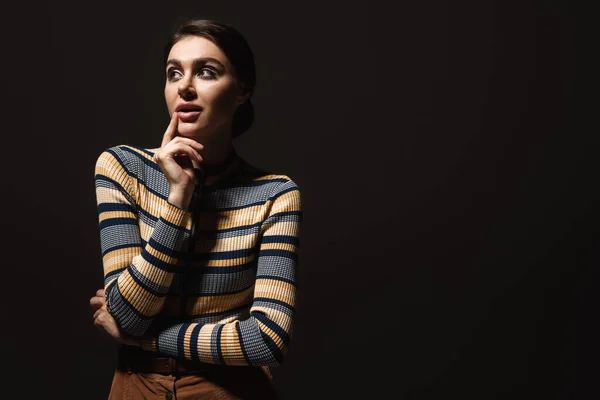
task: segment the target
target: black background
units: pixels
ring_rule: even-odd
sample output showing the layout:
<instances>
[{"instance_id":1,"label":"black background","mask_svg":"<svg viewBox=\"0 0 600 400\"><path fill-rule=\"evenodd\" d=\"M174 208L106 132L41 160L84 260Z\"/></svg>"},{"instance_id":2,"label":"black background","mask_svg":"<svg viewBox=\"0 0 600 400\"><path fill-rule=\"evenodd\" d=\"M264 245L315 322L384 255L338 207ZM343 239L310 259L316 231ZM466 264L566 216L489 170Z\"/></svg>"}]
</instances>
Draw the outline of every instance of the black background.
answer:
<instances>
[{"instance_id":1,"label":"black background","mask_svg":"<svg viewBox=\"0 0 600 400\"><path fill-rule=\"evenodd\" d=\"M291 176L302 189L304 213L300 259L297 325L287 359L274 373L282 399L369 398L433 399L572 399L597 397L594 324L599 312L592 305L598 260L597 128L593 103L583 99L589 87L580 73L584 52L581 38L589 36L588 27L576 23L575 5L557 1L433 0L384 4L313 1L297 2L201 1L16 3L4 6L2 30L3 144L3 263L2 318L3 390L25 398L105 399L109 390L117 345L93 327L88 300L103 283L93 179L94 162L103 149L118 144L156 147L169 121L163 96L162 47L174 25L183 17L215 18L232 24L245 35L256 55L259 81L253 98L257 113L253 129L235 142L239 154L256 166Z\"/></svg>"}]
</instances>

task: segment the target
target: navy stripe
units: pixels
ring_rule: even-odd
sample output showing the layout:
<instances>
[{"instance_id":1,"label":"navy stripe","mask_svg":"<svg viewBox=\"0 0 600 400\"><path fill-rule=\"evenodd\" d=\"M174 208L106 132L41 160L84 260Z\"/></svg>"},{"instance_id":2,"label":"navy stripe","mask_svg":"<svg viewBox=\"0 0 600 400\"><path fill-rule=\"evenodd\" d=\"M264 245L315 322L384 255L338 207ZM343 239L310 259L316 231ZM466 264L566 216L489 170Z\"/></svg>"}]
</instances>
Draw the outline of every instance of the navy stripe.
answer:
<instances>
[{"instance_id":1,"label":"navy stripe","mask_svg":"<svg viewBox=\"0 0 600 400\"><path fill-rule=\"evenodd\" d=\"M261 334L264 341L267 347L272 355L279 364L283 361L283 354L281 351L272 339L271 337L261 331Z\"/></svg>"},{"instance_id":2,"label":"navy stripe","mask_svg":"<svg viewBox=\"0 0 600 400\"><path fill-rule=\"evenodd\" d=\"M190 233L192 232L184 227L182 227L170 222L163 218L160 218L161 221L166 225L183 233Z\"/></svg>"},{"instance_id":3,"label":"navy stripe","mask_svg":"<svg viewBox=\"0 0 600 400\"><path fill-rule=\"evenodd\" d=\"M117 245L106 249L106 250L101 253L103 257L107 254L113 251L119 250L127 248L140 248L141 251L141 247L139 243L127 243L125 244Z\"/></svg>"},{"instance_id":4,"label":"navy stripe","mask_svg":"<svg viewBox=\"0 0 600 400\"><path fill-rule=\"evenodd\" d=\"M272 196L267 200L274 200L289 192L294 191L299 191L299 189L297 186L293 186L293 187L286 189L280 192L278 192L273 196Z\"/></svg>"},{"instance_id":5,"label":"navy stripe","mask_svg":"<svg viewBox=\"0 0 600 400\"><path fill-rule=\"evenodd\" d=\"M133 218L110 218L104 220L100 222L99 226L101 230L108 227L120 225L136 225L137 227L137 219Z\"/></svg>"},{"instance_id":6,"label":"navy stripe","mask_svg":"<svg viewBox=\"0 0 600 400\"><path fill-rule=\"evenodd\" d=\"M105 282L109 280L111 279L108 279L112 277L112 276L121 274L127 267L124 268L112 271L106 274L104 278Z\"/></svg>"},{"instance_id":7,"label":"navy stripe","mask_svg":"<svg viewBox=\"0 0 600 400\"><path fill-rule=\"evenodd\" d=\"M296 282L292 280L273 275L258 275L257 274L256 279L266 279L275 280L283 282L296 286Z\"/></svg>"},{"instance_id":8,"label":"navy stripe","mask_svg":"<svg viewBox=\"0 0 600 400\"><path fill-rule=\"evenodd\" d=\"M301 217L301 211L284 211L286 212L281 212L275 213L269 216L268 219L265 220L264 223L268 222L273 219L280 217L291 216L296 216Z\"/></svg>"},{"instance_id":9,"label":"navy stripe","mask_svg":"<svg viewBox=\"0 0 600 400\"><path fill-rule=\"evenodd\" d=\"M262 312L253 312L252 315L255 318L271 329L275 334L282 339L283 343L287 346L290 338L287 332L280 326L273 321L266 315Z\"/></svg>"},{"instance_id":10,"label":"navy stripe","mask_svg":"<svg viewBox=\"0 0 600 400\"><path fill-rule=\"evenodd\" d=\"M239 226L237 227L223 229L215 230L204 230L202 231L203 235L212 234L216 234L232 232L238 231L259 227L263 224L261 223L255 223L255 224Z\"/></svg>"},{"instance_id":11,"label":"navy stripe","mask_svg":"<svg viewBox=\"0 0 600 400\"><path fill-rule=\"evenodd\" d=\"M263 244L270 243L284 243L293 245L297 245L298 243L298 238L293 236L285 235L270 235L268 236L263 236L261 240L262 245Z\"/></svg>"},{"instance_id":12,"label":"navy stripe","mask_svg":"<svg viewBox=\"0 0 600 400\"><path fill-rule=\"evenodd\" d=\"M261 250L259 253L259 257L263 257L270 256L286 258L296 261L297 259L297 253L291 251L278 249L264 249L266 250Z\"/></svg>"},{"instance_id":13,"label":"navy stripe","mask_svg":"<svg viewBox=\"0 0 600 400\"><path fill-rule=\"evenodd\" d=\"M199 333L203 325L204 324L197 323L195 327L192 330L190 338L190 349L191 359L194 360L199 360L198 347L198 343Z\"/></svg>"},{"instance_id":14,"label":"navy stripe","mask_svg":"<svg viewBox=\"0 0 600 400\"><path fill-rule=\"evenodd\" d=\"M120 146L119 148L124 151L126 151L130 153L135 154L135 152L131 149L135 149L148 155L152 157L155 154L143 148L131 145L126 145L128 146Z\"/></svg>"},{"instance_id":15,"label":"navy stripe","mask_svg":"<svg viewBox=\"0 0 600 400\"><path fill-rule=\"evenodd\" d=\"M185 351L184 353L185 347L185 333L189 324L182 324L182 325L179 330L177 337L177 348L178 356L182 358L185 358Z\"/></svg>"},{"instance_id":16,"label":"navy stripe","mask_svg":"<svg viewBox=\"0 0 600 400\"><path fill-rule=\"evenodd\" d=\"M260 297L255 297L254 300L256 302L270 303L282 306L288 309L294 313L295 313L295 308L291 306L291 305L285 302L278 300L270 298Z\"/></svg>"},{"instance_id":17,"label":"navy stripe","mask_svg":"<svg viewBox=\"0 0 600 400\"><path fill-rule=\"evenodd\" d=\"M241 330L240 325L238 322L236 325L236 329L238 336L240 347L245 360L247 364L251 364L246 348Z\"/></svg>"},{"instance_id":18,"label":"navy stripe","mask_svg":"<svg viewBox=\"0 0 600 400\"><path fill-rule=\"evenodd\" d=\"M191 316L192 319L196 319L212 317L216 316L227 315L235 313L236 311L247 310L249 306L250 305L243 305L241 306L223 311L215 312L208 313L198 314Z\"/></svg>"},{"instance_id":19,"label":"navy stripe","mask_svg":"<svg viewBox=\"0 0 600 400\"><path fill-rule=\"evenodd\" d=\"M207 207L204 211L216 212L216 211L220 212L224 212L240 210L256 206L263 205L267 202L265 201L259 201L257 202L251 203L239 206L228 207L220 208L209 208Z\"/></svg>"},{"instance_id":20,"label":"navy stripe","mask_svg":"<svg viewBox=\"0 0 600 400\"><path fill-rule=\"evenodd\" d=\"M250 256L256 253L256 248L248 248L246 249L236 250L220 252L200 253L191 255L193 260L223 260L241 258Z\"/></svg>"},{"instance_id":21,"label":"navy stripe","mask_svg":"<svg viewBox=\"0 0 600 400\"><path fill-rule=\"evenodd\" d=\"M127 269L131 277L136 284L144 290L153 295L157 297L165 297L167 293L162 293L155 290L150 287L139 278L133 271L134 266L130 265Z\"/></svg>"},{"instance_id":22,"label":"navy stripe","mask_svg":"<svg viewBox=\"0 0 600 400\"><path fill-rule=\"evenodd\" d=\"M227 274L241 272L251 269L255 268L256 264L255 261L243 264L234 266L222 267L203 267L200 271L202 275L207 274Z\"/></svg>"},{"instance_id":23,"label":"navy stripe","mask_svg":"<svg viewBox=\"0 0 600 400\"><path fill-rule=\"evenodd\" d=\"M105 151L112 155L117 162L121 167L122 170L124 171L131 177L137 178L130 170L125 164L125 160L121 158L113 148L110 148Z\"/></svg>"},{"instance_id":24,"label":"navy stripe","mask_svg":"<svg viewBox=\"0 0 600 400\"><path fill-rule=\"evenodd\" d=\"M98 205L98 214L100 214L104 212L127 212L136 213L136 209L131 204L119 203L113 203L105 202L107 203L102 203Z\"/></svg>"},{"instance_id":25,"label":"navy stripe","mask_svg":"<svg viewBox=\"0 0 600 400\"><path fill-rule=\"evenodd\" d=\"M130 148L125 147L121 147L121 150L132 155L141 161L147 166L155 170L160 172L162 175L162 173L158 165L154 162L142 156L138 153L134 151ZM152 155L149 152L148 155Z\"/></svg>"},{"instance_id":26,"label":"navy stripe","mask_svg":"<svg viewBox=\"0 0 600 400\"><path fill-rule=\"evenodd\" d=\"M165 262L154 256L147 251L143 250L141 254L142 257L146 262L159 269L166 272L177 272L178 269L176 265Z\"/></svg>"},{"instance_id":27,"label":"navy stripe","mask_svg":"<svg viewBox=\"0 0 600 400\"><path fill-rule=\"evenodd\" d=\"M229 291L227 292L224 291L214 292L192 291L189 295L194 296L224 296L245 292L255 284L253 282L252 284L244 288L233 291Z\"/></svg>"},{"instance_id":28,"label":"navy stripe","mask_svg":"<svg viewBox=\"0 0 600 400\"><path fill-rule=\"evenodd\" d=\"M96 185L95 183L96 188L99 188L100 186L97 181L103 181L111 184L112 185L118 190L127 198L130 203L134 204L135 202L128 192L123 188L121 184L115 181L109 177L101 174L96 174L95 177Z\"/></svg>"},{"instance_id":29,"label":"navy stripe","mask_svg":"<svg viewBox=\"0 0 600 400\"><path fill-rule=\"evenodd\" d=\"M118 288L118 284L116 282L112 287L112 289L107 297L110 303L110 298L114 296L118 296L125 306L139 319L145 321L153 320L156 316L148 316L144 315L139 311L123 296ZM113 294L112 292L117 289L118 294ZM117 313L117 316L120 316L124 313ZM109 309L110 308L110 304L108 304ZM114 309L113 312L117 312ZM124 314L127 316L127 313ZM117 320L117 318L114 319Z\"/></svg>"},{"instance_id":30,"label":"navy stripe","mask_svg":"<svg viewBox=\"0 0 600 400\"><path fill-rule=\"evenodd\" d=\"M167 256L174 258L181 259L185 259L190 256L188 253L172 249L158 242L151 237L150 236L149 244L152 248Z\"/></svg>"},{"instance_id":31,"label":"navy stripe","mask_svg":"<svg viewBox=\"0 0 600 400\"><path fill-rule=\"evenodd\" d=\"M218 359L218 363L223 364L225 364L222 351L221 340L222 331L224 326L223 324L215 326L217 330L216 335L216 350Z\"/></svg>"}]
</instances>

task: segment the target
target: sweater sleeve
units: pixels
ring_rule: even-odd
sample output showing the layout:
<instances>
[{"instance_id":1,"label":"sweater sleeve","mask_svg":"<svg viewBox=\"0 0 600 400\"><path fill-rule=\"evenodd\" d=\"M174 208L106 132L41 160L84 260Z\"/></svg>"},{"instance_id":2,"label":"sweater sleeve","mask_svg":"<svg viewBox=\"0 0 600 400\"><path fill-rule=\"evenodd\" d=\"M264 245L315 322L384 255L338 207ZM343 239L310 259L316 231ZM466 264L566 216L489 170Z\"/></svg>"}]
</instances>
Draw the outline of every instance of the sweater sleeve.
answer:
<instances>
[{"instance_id":1,"label":"sweater sleeve","mask_svg":"<svg viewBox=\"0 0 600 400\"><path fill-rule=\"evenodd\" d=\"M289 345L295 315L296 299L296 282L299 242L299 231L302 218L300 191L292 180L282 184L270 198L271 205L267 218L263 221L257 264L257 271L253 299L248 318L220 324L180 323L168 327L147 338L142 339L141 345L144 350L157 352L174 357L178 357L215 364L236 365L276 366L281 363Z\"/></svg>"},{"instance_id":2,"label":"sweater sleeve","mask_svg":"<svg viewBox=\"0 0 600 400\"><path fill-rule=\"evenodd\" d=\"M158 198L162 206L148 241L144 243L141 238L138 200L139 194L138 185L142 185L132 171L131 162L132 153L122 146L116 146L105 151L98 157L95 167L95 183L99 222L106 304L109 312L123 331L135 336L143 335L161 310L176 268L182 263L184 246L189 237L189 227L191 223L191 213L172 205L162 198Z\"/></svg>"}]
</instances>

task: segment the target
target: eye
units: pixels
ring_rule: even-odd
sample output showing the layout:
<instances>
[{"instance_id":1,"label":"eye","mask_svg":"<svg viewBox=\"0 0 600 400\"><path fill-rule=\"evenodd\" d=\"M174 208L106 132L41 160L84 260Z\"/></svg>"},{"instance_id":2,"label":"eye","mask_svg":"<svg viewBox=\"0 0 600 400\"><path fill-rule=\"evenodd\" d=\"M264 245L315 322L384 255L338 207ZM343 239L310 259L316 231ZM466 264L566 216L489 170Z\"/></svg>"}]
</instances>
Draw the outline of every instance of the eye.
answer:
<instances>
[{"instance_id":1,"label":"eye","mask_svg":"<svg viewBox=\"0 0 600 400\"><path fill-rule=\"evenodd\" d=\"M175 81L181 78L181 73L175 69L173 68L172 68L167 71L167 79L170 81Z\"/></svg>"},{"instance_id":2,"label":"eye","mask_svg":"<svg viewBox=\"0 0 600 400\"><path fill-rule=\"evenodd\" d=\"M203 67L199 70L198 75L203 79L216 79L217 77L217 73L211 68L207 67Z\"/></svg>"}]
</instances>

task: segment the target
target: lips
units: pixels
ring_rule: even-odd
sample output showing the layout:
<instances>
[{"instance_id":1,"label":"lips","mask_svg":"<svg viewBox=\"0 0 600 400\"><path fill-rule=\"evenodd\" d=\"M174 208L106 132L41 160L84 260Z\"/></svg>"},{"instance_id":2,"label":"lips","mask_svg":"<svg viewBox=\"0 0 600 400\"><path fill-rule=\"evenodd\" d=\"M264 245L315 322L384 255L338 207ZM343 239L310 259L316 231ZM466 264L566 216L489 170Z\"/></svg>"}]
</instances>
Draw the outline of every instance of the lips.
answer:
<instances>
[{"instance_id":1,"label":"lips","mask_svg":"<svg viewBox=\"0 0 600 400\"><path fill-rule=\"evenodd\" d=\"M202 111L201 107L194 104L180 104L176 109L179 119L184 122L192 122L196 120L200 115Z\"/></svg>"}]
</instances>

